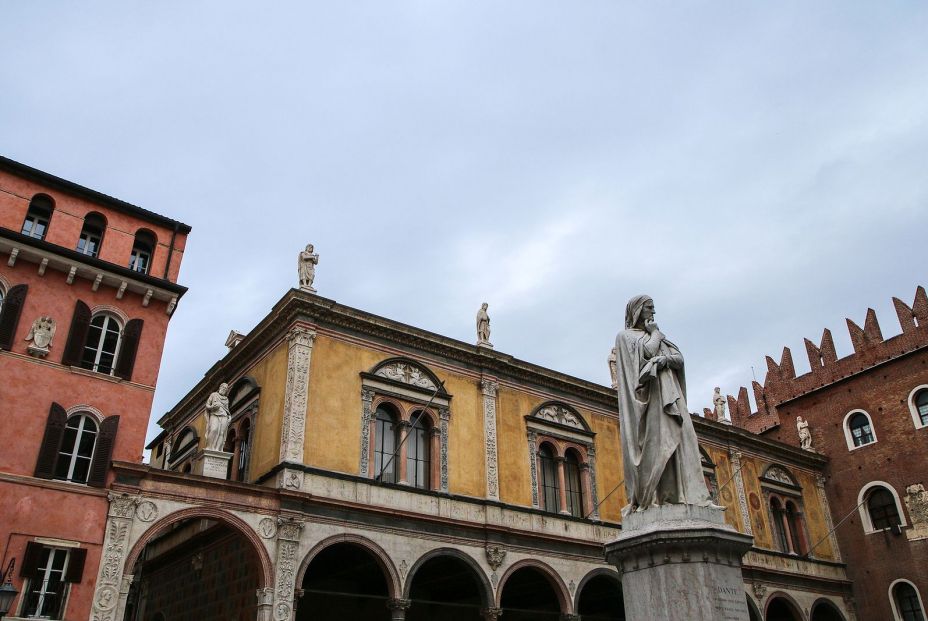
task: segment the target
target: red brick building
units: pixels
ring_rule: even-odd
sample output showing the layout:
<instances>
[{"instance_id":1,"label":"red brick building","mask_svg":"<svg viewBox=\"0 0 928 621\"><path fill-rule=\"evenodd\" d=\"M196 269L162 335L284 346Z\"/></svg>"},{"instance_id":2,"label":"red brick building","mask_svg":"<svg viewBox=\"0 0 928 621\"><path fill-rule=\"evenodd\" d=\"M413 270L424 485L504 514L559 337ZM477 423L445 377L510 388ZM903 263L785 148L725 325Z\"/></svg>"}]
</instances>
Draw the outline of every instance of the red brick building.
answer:
<instances>
[{"instance_id":1,"label":"red brick building","mask_svg":"<svg viewBox=\"0 0 928 621\"><path fill-rule=\"evenodd\" d=\"M89 619L94 577L98 572L108 506L107 491L111 460L140 461L168 323L185 288L176 283L189 226L5 158L0 158L0 405L0 499L0 534L3 567L16 558L13 585L20 591L7 618Z\"/></svg>"},{"instance_id":2,"label":"red brick building","mask_svg":"<svg viewBox=\"0 0 928 621\"><path fill-rule=\"evenodd\" d=\"M790 350L785 348L779 362L767 357L768 371L764 385L755 382L753 389L758 411L752 412L745 387L737 397L728 397L733 424L794 446L802 444L798 423L800 418L806 422L811 433L811 449L828 457L825 488L849 577L853 581L857 612L862 620L925 620L925 599L928 595L928 441L928 301L924 287L918 287L912 307L897 298L893 300L902 330L901 334L884 340L875 312L868 310L863 328L847 319L854 353L838 360L830 331L826 329L819 345L804 341L812 371L797 377Z\"/></svg>"}]
</instances>

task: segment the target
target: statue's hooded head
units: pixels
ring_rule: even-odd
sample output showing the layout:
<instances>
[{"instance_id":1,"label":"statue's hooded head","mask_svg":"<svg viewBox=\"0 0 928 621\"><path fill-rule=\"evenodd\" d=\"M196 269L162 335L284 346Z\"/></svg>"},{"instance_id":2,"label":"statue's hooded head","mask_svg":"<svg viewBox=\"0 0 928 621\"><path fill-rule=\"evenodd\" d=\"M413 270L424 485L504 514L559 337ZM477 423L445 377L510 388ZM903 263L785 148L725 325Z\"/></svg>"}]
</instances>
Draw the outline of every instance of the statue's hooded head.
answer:
<instances>
[{"instance_id":1,"label":"statue's hooded head","mask_svg":"<svg viewBox=\"0 0 928 621\"><path fill-rule=\"evenodd\" d=\"M642 294L634 297L629 300L627 304L625 318L625 328L627 329L634 328L637 324L641 315L641 312L645 304L649 301L653 301L650 296Z\"/></svg>"}]
</instances>

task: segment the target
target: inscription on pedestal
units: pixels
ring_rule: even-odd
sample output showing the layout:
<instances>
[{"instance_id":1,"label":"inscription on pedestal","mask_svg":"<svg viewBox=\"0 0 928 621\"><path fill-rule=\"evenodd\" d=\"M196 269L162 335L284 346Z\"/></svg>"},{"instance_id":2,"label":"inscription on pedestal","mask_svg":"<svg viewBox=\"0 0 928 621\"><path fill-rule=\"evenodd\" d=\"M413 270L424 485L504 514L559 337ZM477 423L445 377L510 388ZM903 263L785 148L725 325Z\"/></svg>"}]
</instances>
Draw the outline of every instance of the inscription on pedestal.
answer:
<instances>
[{"instance_id":1,"label":"inscription on pedestal","mask_svg":"<svg viewBox=\"0 0 928 621\"><path fill-rule=\"evenodd\" d=\"M744 621L747 615L745 594L741 588L733 586L716 585L714 596L714 605L716 613L716 618L720 621Z\"/></svg>"}]
</instances>

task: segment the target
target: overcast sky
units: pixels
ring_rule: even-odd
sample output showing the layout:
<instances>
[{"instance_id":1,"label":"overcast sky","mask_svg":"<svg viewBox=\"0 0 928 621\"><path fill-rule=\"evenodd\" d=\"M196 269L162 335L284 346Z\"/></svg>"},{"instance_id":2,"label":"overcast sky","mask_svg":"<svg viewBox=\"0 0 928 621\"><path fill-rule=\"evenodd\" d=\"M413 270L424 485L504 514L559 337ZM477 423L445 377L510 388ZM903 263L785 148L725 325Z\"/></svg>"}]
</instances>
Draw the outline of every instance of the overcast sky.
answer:
<instances>
[{"instance_id":1,"label":"overcast sky","mask_svg":"<svg viewBox=\"0 0 928 621\"><path fill-rule=\"evenodd\" d=\"M0 2L0 154L193 225L179 281L189 287L170 324L154 408L155 420L190 389L219 356L229 330L249 331L296 281L295 254L309 241L321 256L315 283L319 293L338 302L473 343L475 310L487 300L496 350L586 379L608 384L607 358L629 297L644 292L655 297L660 325L686 356L691 411L710 405L714 385L729 393L765 374L764 356L791 346L799 373L808 371L802 337L818 342L823 328L832 328L840 357L852 352L843 318L862 324L868 306L877 310L885 337L900 332L890 297L912 302L917 284L925 284L928 172L928 4L912 2L556 2L534 1L208 2Z\"/></svg>"}]
</instances>

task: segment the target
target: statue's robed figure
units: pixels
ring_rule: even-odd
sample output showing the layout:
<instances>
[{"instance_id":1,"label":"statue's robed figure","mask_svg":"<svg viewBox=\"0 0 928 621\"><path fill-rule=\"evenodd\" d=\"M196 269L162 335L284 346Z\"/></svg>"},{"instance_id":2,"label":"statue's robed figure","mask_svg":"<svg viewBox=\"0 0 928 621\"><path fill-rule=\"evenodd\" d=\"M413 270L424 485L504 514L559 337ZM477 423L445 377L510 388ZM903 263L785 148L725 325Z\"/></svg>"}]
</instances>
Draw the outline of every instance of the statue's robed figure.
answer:
<instances>
[{"instance_id":1,"label":"statue's robed figure","mask_svg":"<svg viewBox=\"0 0 928 621\"><path fill-rule=\"evenodd\" d=\"M697 439L691 418L687 409L683 358L680 350L661 333L653 319L654 311L653 299L640 294L629 301L626 308L625 329L618 334L616 341L618 392L625 481L628 503L622 514L662 504L688 504L705 506L711 504L703 476Z\"/></svg>"}]
</instances>

